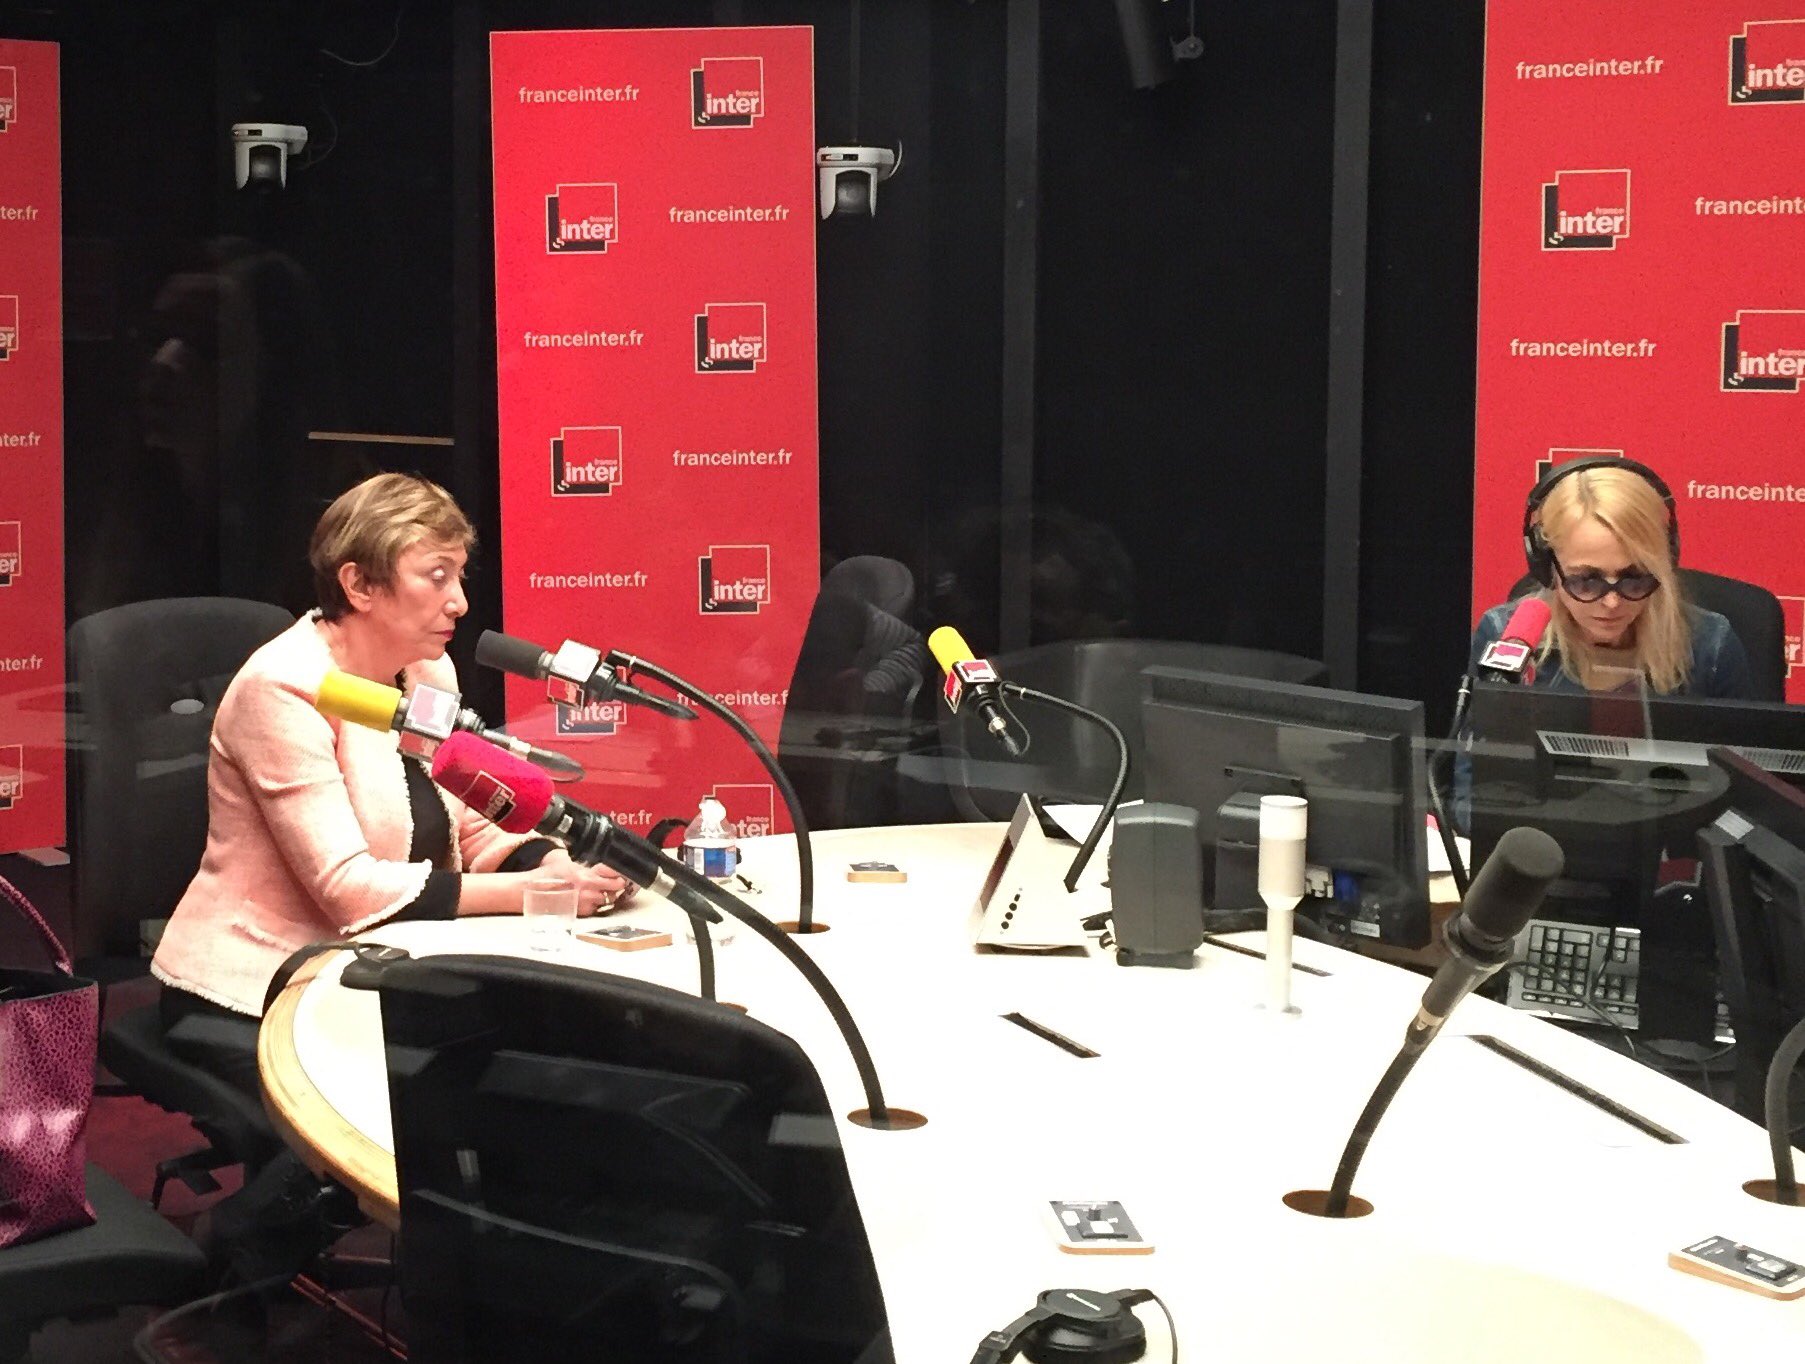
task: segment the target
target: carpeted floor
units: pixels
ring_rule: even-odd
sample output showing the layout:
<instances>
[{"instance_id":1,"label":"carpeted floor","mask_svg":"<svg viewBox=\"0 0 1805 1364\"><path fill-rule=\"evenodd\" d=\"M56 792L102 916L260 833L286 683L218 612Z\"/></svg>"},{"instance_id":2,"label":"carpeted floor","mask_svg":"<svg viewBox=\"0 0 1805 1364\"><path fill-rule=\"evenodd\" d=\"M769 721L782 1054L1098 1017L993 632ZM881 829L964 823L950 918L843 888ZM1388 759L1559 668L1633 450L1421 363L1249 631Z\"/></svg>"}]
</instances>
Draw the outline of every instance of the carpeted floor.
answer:
<instances>
[{"instance_id":1,"label":"carpeted floor","mask_svg":"<svg viewBox=\"0 0 1805 1364\"><path fill-rule=\"evenodd\" d=\"M293 1364L381 1364L394 1358L347 1314L322 1305L289 1288L256 1307L244 1300L167 1314L138 1308L92 1322L52 1324L33 1340L32 1364ZM88 1158L148 1202L158 1161L199 1148L204 1140L185 1117L166 1112L135 1096L96 1097L87 1128ZM202 1193L175 1179L167 1184L159 1210L186 1233L204 1239L206 1210L241 1188L241 1170L218 1170L219 1189ZM399 1327L399 1305L381 1288L360 1287L343 1292L343 1303L370 1321ZM345 1236L336 1251L374 1261L391 1259L391 1240L383 1229L368 1226ZM108 1014L154 1000L154 985L142 980L114 985L108 992ZM140 1353L134 1351L134 1337L150 1327Z\"/></svg>"}]
</instances>

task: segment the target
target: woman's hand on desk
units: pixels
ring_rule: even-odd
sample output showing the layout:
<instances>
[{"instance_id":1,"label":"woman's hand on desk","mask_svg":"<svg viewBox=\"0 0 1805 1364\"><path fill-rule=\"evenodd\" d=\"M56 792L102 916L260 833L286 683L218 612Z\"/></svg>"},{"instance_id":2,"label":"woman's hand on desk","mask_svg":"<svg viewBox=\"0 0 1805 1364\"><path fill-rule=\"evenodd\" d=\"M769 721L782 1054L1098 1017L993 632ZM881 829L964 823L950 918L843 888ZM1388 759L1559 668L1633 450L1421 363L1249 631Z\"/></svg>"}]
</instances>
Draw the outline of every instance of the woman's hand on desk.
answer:
<instances>
[{"instance_id":1,"label":"woman's hand on desk","mask_svg":"<svg viewBox=\"0 0 1805 1364\"><path fill-rule=\"evenodd\" d=\"M596 866L587 866L575 863L564 849L554 849L541 862L537 871L562 877L572 882L577 887L578 915L584 917L610 912L637 887L610 868Z\"/></svg>"},{"instance_id":2,"label":"woman's hand on desk","mask_svg":"<svg viewBox=\"0 0 1805 1364\"><path fill-rule=\"evenodd\" d=\"M569 881L576 886L579 918L609 912L637 887L610 869L576 864L562 848L553 850L533 869L513 872L464 873L461 878L458 911L460 915L519 914L527 884L534 878L547 875Z\"/></svg>"}]
</instances>

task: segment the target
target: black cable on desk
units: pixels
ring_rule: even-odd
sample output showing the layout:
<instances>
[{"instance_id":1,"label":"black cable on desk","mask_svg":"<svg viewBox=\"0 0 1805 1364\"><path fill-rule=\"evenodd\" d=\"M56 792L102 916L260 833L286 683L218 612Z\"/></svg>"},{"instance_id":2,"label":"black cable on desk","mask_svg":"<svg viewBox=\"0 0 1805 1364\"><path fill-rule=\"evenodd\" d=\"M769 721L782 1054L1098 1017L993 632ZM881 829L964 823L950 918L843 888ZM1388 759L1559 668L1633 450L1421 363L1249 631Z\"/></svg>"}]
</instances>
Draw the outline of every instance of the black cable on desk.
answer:
<instances>
[{"instance_id":1,"label":"black cable on desk","mask_svg":"<svg viewBox=\"0 0 1805 1364\"><path fill-rule=\"evenodd\" d=\"M1697 1057L1688 1057L1664 1050L1646 1038L1638 1045L1632 1032L1602 1009L1595 1001L1595 991L1600 978L1596 973L1583 996L1548 989L1560 1002L1588 1008L1623 1040L1625 1051L1618 1053L1664 1074L1673 1075L1676 1070L1696 1066L1701 1080L1700 1092L1714 1102L1722 1102L1716 1094L1708 1066L1733 1052L1737 1044L1733 1042ZM1527 961L1513 961L1507 965L1507 970L1526 970L1533 964ZM1547 1021L1584 1023L1588 1021L1556 1016ZM1613 929L1612 952L1617 930Z\"/></svg>"},{"instance_id":2,"label":"black cable on desk","mask_svg":"<svg viewBox=\"0 0 1805 1364\"><path fill-rule=\"evenodd\" d=\"M1611 1018L1595 1000L1596 991L1615 951L1617 939L1618 928L1613 924L1608 931L1608 941L1600 963L1587 986L1582 1003L1601 1019L1617 1029L1624 1039L1632 1059L1640 1060L1634 1040L1620 1022Z\"/></svg>"},{"instance_id":3,"label":"black cable on desk","mask_svg":"<svg viewBox=\"0 0 1805 1364\"><path fill-rule=\"evenodd\" d=\"M1175 1322L1168 1306L1158 1294L1147 1289L1149 1298L1159 1306L1167 1321L1171 1345L1170 1364L1179 1364L1179 1345Z\"/></svg>"},{"instance_id":4,"label":"black cable on desk","mask_svg":"<svg viewBox=\"0 0 1805 1364\"><path fill-rule=\"evenodd\" d=\"M1628 1030L1617 1020L1610 1017L1596 1002L1594 996L1604 968L1602 964L1582 995L1549 990L1545 992L1556 995L1564 1003L1590 1009L1603 1023L1614 1030L1623 1038L1629 1058L1640 1061L1635 1041ZM1531 961L1511 961L1506 966L1506 971L1527 971L1532 965ZM1614 950L1614 930L1611 950ZM1608 953L1605 960L1608 964Z\"/></svg>"},{"instance_id":5,"label":"black cable on desk","mask_svg":"<svg viewBox=\"0 0 1805 1364\"><path fill-rule=\"evenodd\" d=\"M1458 894L1463 900L1470 886L1470 876L1466 862L1460 855L1441 793L1437 770L1440 754L1431 752L1426 768L1428 794L1437 828ZM1444 749L1451 754L1450 764L1457 764L1459 754L1458 745L1472 693L1473 674L1470 669L1463 674L1457 696L1453 719Z\"/></svg>"}]
</instances>

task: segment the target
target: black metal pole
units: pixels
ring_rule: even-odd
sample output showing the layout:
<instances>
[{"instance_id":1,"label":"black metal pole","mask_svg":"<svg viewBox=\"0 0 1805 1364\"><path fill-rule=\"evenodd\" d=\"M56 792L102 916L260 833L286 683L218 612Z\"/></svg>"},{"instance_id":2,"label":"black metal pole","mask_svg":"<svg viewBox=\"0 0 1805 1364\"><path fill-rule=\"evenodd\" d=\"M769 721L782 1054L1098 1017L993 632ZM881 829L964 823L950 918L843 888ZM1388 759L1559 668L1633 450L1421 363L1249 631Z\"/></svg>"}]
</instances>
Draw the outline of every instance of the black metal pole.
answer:
<instances>
[{"instance_id":1,"label":"black metal pole","mask_svg":"<svg viewBox=\"0 0 1805 1364\"><path fill-rule=\"evenodd\" d=\"M1040 65L1040 0L1007 0L1006 21L1003 242L1002 247L1001 460L999 494L999 652L1015 651L1030 644L1032 531L1034 476L1039 184L1038 144Z\"/></svg>"},{"instance_id":2,"label":"black metal pole","mask_svg":"<svg viewBox=\"0 0 1805 1364\"><path fill-rule=\"evenodd\" d=\"M1331 209L1330 278L1324 492L1323 656L1336 686L1351 689L1357 685L1359 643L1362 458L1366 270L1373 30L1373 0L1339 0L1337 7L1335 95Z\"/></svg>"}]
</instances>

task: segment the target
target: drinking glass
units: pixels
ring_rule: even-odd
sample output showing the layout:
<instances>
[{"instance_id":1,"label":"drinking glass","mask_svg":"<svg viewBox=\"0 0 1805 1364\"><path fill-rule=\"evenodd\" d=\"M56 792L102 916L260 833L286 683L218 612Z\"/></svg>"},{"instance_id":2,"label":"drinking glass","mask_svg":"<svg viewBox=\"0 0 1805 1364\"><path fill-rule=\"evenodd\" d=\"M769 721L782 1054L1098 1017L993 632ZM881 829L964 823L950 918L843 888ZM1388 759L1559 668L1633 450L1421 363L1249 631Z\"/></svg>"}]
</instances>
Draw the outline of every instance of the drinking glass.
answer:
<instances>
[{"instance_id":1,"label":"drinking glass","mask_svg":"<svg viewBox=\"0 0 1805 1364\"><path fill-rule=\"evenodd\" d=\"M577 890L572 882L553 876L537 876L528 882L523 896L522 915L527 931L527 942L530 950L543 953L558 952L570 942L577 916Z\"/></svg>"}]
</instances>

